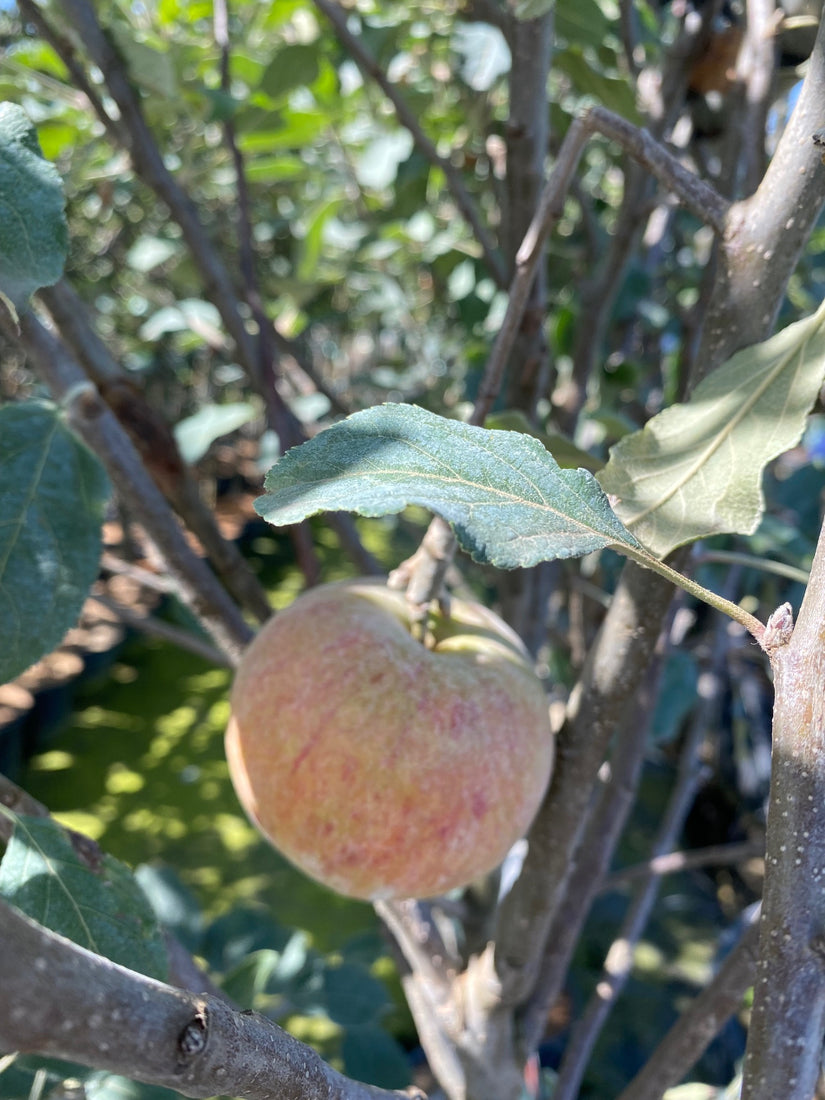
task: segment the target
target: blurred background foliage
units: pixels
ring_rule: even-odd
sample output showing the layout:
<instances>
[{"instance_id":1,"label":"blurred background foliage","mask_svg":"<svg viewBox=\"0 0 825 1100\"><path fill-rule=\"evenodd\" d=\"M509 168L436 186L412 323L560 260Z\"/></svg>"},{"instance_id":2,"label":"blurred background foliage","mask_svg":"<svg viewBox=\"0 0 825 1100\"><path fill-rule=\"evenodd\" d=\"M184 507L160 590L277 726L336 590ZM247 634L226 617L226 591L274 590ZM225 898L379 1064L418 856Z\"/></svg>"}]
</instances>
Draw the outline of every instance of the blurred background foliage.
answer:
<instances>
[{"instance_id":1,"label":"blurred background foliage","mask_svg":"<svg viewBox=\"0 0 825 1100\"><path fill-rule=\"evenodd\" d=\"M241 269L237 174L226 123L244 160L257 275L265 311L283 342L277 391L309 435L342 414L382 401L412 401L460 418L471 403L507 301L436 166L424 156L380 89L363 74L310 0L234 0L229 13L230 81L223 82L211 4L200 0L112 1L99 14L122 57L166 166L196 204L203 227L233 272ZM260 840L238 810L222 754L229 672L162 642L132 635L67 690L42 691L35 708L0 730L0 751L20 782L58 816L134 867L160 916L240 1004L267 1011L353 1076L388 1085L404 1083L418 1068L417 1042L387 947L370 907L338 898L304 879ZM180 228L107 135L72 73L24 13L8 2L0 7L0 97L23 105L66 182L71 251L67 274L122 368L167 420L229 532L238 539L277 608L289 602L305 582L289 537L253 520L250 504L280 444L238 361ZM564 415L580 334L590 326L588 292L615 237L625 182L623 161L614 145L591 141L548 252L546 333L554 382L532 409L497 409L542 435L565 429L597 468L611 443L685 392L691 308L710 254L711 232L671 202L650 203L625 259L581 415L572 426ZM458 170L484 221L506 238L506 150L511 71L509 48L486 3L359 0L348 6L348 26L400 94L439 153ZM760 836L767 783L770 689L761 660L733 637L717 663L712 617L682 604L677 650L668 655L641 795L617 861L621 866L646 858L702 676L714 665L722 679L707 742L707 776L683 837L688 848ZM638 957L633 983L603 1035L581 1096L602 1097L617 1093L713 966L719 931L759 895L759 867L684 872L668 878ZM765 522L753 538L717 538L696 548L697 578L737 600L744 591L771 606L799 598L801 582L724 555L748 553L804 570L813 552L825 483L824 418L815 417L802 445L770 471ZM637 122L642 119L623 44L617 0L558 0L549 104L553 150L581 104L599 102ZM547 640L537 650L540 667L558 701L572 684L619 571L615 558L608 555L557 564ZM555 1065L567 1026L586 1001L627 902L625 886L603 892L591 915L564 1001L550 1017L542 1061ZM70 1076L84 1081L88 1100L157 1100L163 1091L36 1059L0 1060L0 1095L40 1100ZM426 519L415 513L358 524L363 543L387 570L413 551ZM634 7L643 65L663 67L682 24L670 5L639 2ZM825 283L820 227L792 283L782 323L817 306ZM708 1051L696 1078L720 1087L731 1079L742 1051L742 1024L734 1021ZM725 192L733 189L716 136L694 125L680 150ZM329 527L312 527L321 576L332 580L356 570ZM0 400L16 400L40 392L25 365L6 355L0 366ZM464 581L493 603L499 582L489 571L461 562ZM128 501L121 501L112 521L130 555ZM73 41L58 4L43 2L42 13ZM784 125L788 97L776 97L769 133ZM90 88L105 97L101 72L89 66ZM158 613L173 620L181 612L168 597Z\"/></svg>"}]
</instances>

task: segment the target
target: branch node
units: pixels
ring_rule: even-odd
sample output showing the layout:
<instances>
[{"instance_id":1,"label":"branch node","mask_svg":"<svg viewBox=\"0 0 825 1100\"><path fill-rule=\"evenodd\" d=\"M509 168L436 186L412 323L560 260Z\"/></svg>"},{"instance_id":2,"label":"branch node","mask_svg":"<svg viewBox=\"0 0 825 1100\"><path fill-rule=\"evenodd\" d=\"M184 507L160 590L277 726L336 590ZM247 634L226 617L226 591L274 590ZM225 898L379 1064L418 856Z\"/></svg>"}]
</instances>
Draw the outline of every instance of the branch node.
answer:
<instances>
[{"instance_id":1,"label":"branch node","mask_svg":"<svg viewBox=\"0 0 825 1100\"><path fill-rule=\"evenodd\" d=\"M761 643L763 649L770 654L789 643L794 627L793 611L790 603L786 602L773 612L766 623L765 630Z\"/></svg>"},{"instance_id":2,"label":"branch node","mask_svg":"<svg viewBox=\"0 0 825 1100\"><path fill-rule=\"evenodd\" d=\"M178 1038L178 1049L185 1060L189 1060L202 1053L206 1046L208 1037L208 1026L206 1009L202 1008L187 1024L181 1032Z\"/></svg>"}]
</instances>

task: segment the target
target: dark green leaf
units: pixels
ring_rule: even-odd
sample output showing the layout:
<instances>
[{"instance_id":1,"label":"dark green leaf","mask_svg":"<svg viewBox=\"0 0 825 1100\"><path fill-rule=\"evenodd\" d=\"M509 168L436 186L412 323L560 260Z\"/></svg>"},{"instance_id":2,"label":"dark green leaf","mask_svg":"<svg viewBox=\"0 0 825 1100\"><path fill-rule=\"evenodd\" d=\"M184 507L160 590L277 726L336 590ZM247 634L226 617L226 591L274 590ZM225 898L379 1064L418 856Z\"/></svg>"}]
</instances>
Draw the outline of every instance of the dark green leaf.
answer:
<instances>
[{"instance_id":1,"label":"dark green leaf","mask_svg":"<svg viewBox=\"0 0 825 1100\"><path fill-rule=\"evenodd\" d=\"M22 109L12 103L0 103L0 291L8 297L18 309L24 308L34 290L56 283L62 275L68 247L68 234L64 211L65 202L62 182L56 168L43 158L35 130Z\"/></svg>"},{"instance_id":2,"label":"dark green leaf","mask_svg":"<svg viewBox=\"0 0 825 1100\"><path fill-rule=\"evenodd\" d=\"M323 974L323 990L324 1002L330 1019L345 1027L366 1023L376 1019L389 1004L388 994L382 983L370 975L364 967L344 962L341 966L327 967Z\"/></svg>"},{"instance_id":3,"label":"dark green leaf","mask_svg":"<svg viewBox=\"0 0 825 1100\"><path fill-rule=\"evenodd\" d=\"M81 838L75 845L64 830L53 819L18 816L4 810L15 820L15 829L0 865L0 895L17 908L44 926L94 952L141 973L161 979L167 976L166 950L162 935L150 906L129 869L111 856L83 849Z\"/></svg>"},{"instance_id":4,"label":"dark green leaf","mask_svg":"<svg viewBox=\"0 0 825 1100\"><path fill-rule=\"evenodd\" d=\"M0 683L10 680L58 645L68 629L74 625L98 569L103 511L108 492L106 477L98 461L66 426L58 409L49 403L29 402L0 407Z\"/></svg>"},{"instance_id":5,"label":"dark green leaf","mask_svg":"<svg viewBox=\"0 0 825 1100\"><path fill-rule=\"evenodd\" d=\"M404 1050L391 1035L375 1024L368 1023L347 1028L342 1039L342 1055L345 1073L350 1077L386 1089L403 1089L410 1083L410 1065Z\"/></svg>"},{"instance_id":6,"label":"dark green leaf","mask_svg":"<svg viewBox=\"0 0 825 1100\"><path fill-rule=\"evenodd\" d=\"M305 87L313 83L319 73L318 50L316 45L296 44L285 47L277 52L263 74L260 84L261 89L271 97L276 98L300 86Z\"/></svg>"},{"instance_id":7,"label":"dark green leaf","mask_svg":"<svg viewBox=\"0 0 825 1100\"><path fill-rule=\"evenodd\" d=\"M562 470L537 439L514 432L492 431L447 419L414 406L386 404L357 413L287 453L270 471L266 480L267 494L255 502L260 515L276 526L295 523L321 511L348 510L372 517L400 511L409 504L421 505L450 521L462 546L476 559L506 568L532 565L544 560L581 555L611 545L639 546L612 512L594 477L584 470Z\"/></svg>"}]
</instances>

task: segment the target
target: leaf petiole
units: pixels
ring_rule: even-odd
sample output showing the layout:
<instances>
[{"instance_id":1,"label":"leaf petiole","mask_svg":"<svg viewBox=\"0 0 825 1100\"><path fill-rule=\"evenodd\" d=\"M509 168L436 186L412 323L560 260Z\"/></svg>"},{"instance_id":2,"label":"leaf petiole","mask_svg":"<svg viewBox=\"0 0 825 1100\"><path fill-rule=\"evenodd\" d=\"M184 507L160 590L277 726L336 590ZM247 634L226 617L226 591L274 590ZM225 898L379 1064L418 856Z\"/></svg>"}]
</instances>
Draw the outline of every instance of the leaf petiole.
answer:
<instances>
[{"instance_id":1,"label":"leaf petiole","mask_svg":"<svg viewBox=\"0 0 825 1100\"><path fill-rule=\"evenodd\" d=\"M654 571L691 595L723 613L746 628L758 643L764 648L765 626L759 619L747 612L738 605L722 597L675 570L641 547L622 543L613 545L614 549L643 567Z\"/></svg>"}]
</instances>

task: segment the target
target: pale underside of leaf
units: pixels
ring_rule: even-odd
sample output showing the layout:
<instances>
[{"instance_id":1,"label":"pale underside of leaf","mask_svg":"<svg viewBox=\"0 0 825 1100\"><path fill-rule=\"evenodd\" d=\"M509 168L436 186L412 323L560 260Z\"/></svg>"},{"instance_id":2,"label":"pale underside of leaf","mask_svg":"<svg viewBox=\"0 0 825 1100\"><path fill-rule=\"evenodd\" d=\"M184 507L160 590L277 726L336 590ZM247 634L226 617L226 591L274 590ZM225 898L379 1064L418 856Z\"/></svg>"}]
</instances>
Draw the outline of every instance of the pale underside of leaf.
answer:
<instances>
[{"instance_id":1,"label":"pale underside of leaf","mask_svg":"<svg viewBox=\"0 0 825 1100\"><path fill-rule=\"evenodd\" d=\"M321 511L348 510L367 516L392 514L414 503L442 516L452 525L462 547L478 560L509 569L555 558L577 556L612 544L638 545L613 514L596 480L585 470L562 470L537 439L515 432L491 431L450 420L410 405L382 405L355 414L285 455L270 471L266 480L267 493L255 505L262 517L276 525L295 523Z\"/></svg>"},{"instance_id":2,"label":"pale underside of leaf","mask_svg":"<svg viewBox=\"0 0 825 1100\"><path fill-rule=\"evenodd\" d=\"M622 439L611 451L609 464L597 476L602 487L611 497L615 512L646 548L659 557L688 542L717 533L749 534L756 530L763 512L762 475L767 463L799 442L825 373L825 310L822 306L814 315L787 327L763 343L740 351L700 383L687 403L672 406L651 419L644 429Z\"/></svg>"}]
</instances>

